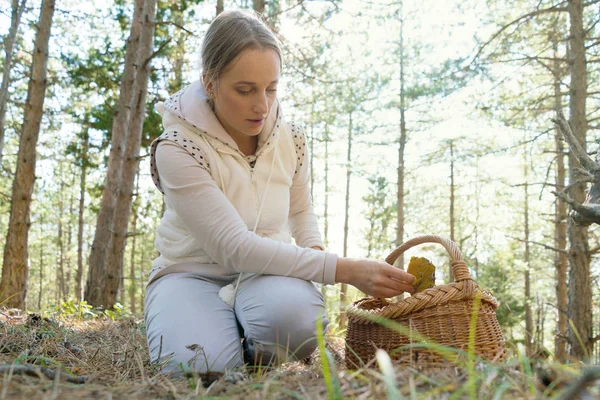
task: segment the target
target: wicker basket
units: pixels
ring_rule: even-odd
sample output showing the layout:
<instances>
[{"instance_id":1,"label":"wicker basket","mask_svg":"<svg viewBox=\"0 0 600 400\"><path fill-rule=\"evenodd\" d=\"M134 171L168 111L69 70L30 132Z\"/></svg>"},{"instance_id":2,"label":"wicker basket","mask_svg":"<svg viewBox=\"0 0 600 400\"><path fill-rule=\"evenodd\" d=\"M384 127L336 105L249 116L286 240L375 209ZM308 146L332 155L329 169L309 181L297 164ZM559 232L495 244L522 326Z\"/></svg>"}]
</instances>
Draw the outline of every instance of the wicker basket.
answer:
<instances>
[{"instance_id":1,"label":"wicker basket","mask_svg":"<svg viewBox=\"0 0 600 400\"><path fill-rule=\"evenodd\" d=\"M359 368L373 359L377 348L381 348L387 351L395 363L410 365L419 369L443 369L454 366L458 359L468 350L471 321L474 310L477 314L474 342L474 352L478 356L491 361L503 361L506 357L505 341L496 317L497 302L494 296L473 281L459 248L450 240L439 236L427 235L410 239L395 250L387 257L386 262L392 264L403 252L416 245L430 242L442 244L451 256L455 282L431 288L395 303L375 298L364 298L352 304L348 309L348 328L346 334L346 366L350 369ZM404 328L403 334L385 327L373 320L381 317L402 324ZM423 346L414 345L418 343L433 343L462 350L462 352L439 351Z\"/></svg>"}]
</instances>

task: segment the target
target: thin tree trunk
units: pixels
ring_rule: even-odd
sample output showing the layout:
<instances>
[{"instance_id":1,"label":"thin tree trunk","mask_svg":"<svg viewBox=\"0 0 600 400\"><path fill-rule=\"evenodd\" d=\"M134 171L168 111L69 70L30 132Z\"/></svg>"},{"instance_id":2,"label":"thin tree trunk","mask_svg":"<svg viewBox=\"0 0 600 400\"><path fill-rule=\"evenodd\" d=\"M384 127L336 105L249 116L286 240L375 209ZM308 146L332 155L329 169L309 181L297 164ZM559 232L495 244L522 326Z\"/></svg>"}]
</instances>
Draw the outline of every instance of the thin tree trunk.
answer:
<instances>
[{"instance_id":1,"label":"thin tree trunk","mask_svg":"<svg viewBox=\"0 0 600 400\"><path fill-rule=\"evenodd\" d=\"M86 286L85 297L88 303L94 306L110 308L109 292L115 291L113 296L117 296L114 286L118 287L118 273L110 272L109 267L114 271L114 267L107 264L108 249L113 228L115 214L121 181L121 174L126 143L130 125L131 109L135 106L134 90L136 75L139 62L140 39L144 9L144 0L134 0L134 13L129 37L127 42L124 71L122 77L118 104L113 120L111 146L105 183L92 246L89 261L89 271ZM113 281L112 285L108 284L109 279ZM117 284L113 284L116 278Z\"/></svg>"},{"instance_id":2,"label":"thin tree trunk","mask_svg":"<svg viewBox=\"0 0 600 400\"><path fill-rule=\"evenodd\" d=\"M126 143L125 157L121 172L121 180L115 213L113 229L107 260L107 271L105 293L105 306L110 309L116 303L117 295L123 274L124 266L124 257L128 226L133 198L133 192L139 161L140 146L146 109L146 99L148 82L151 66L151 58L153 51L155 20L157 0L146 0L143 25L140 44L140 68L136 76L135 99L135 107L131 115L130 130Z\"/></svg>"},{"instance_id":3,"label":"thin tree trunk","mask_svg":"<svg viewBox=\"0 0 600 400\"><path fill-rule=\"evenodd\" d=\"M185 42L186 32L180 29L177 32L176 52L171 56L171 60L173 67L174 79L169 81L169 89L171 93L175 93L181 89L183 85L183 67L185 60ZM185 25L184 17L181 5L173 14L173 21L181 26Z\"/></svg>"},{"instance_id":4,"label":"thin tree trunk","mask_svg":"<svg viewBox=\"0 0 600 400\"><path fill-rule=\"evenodd\" d=\"M524 228L525 252L524 256L525 268L525 320L526 329L525 336L525 342L526 354L530 357L533 353L533 318L531 306L531 294L530 273L531 269L530 262L530 247L529 208L528 199L529 201L528 188L528 171L527 148L525 145L524 150L524 177L525 181L524 188Z\"/></svg>"},{"instance_id":5,"label":"thin tree trunk","mask_svg":"<svg viewBox=\"0 0 600 400\"><path fill-rule=\"evenodd\" d=\"M573 323L573 328L569 323L568 334L569 342L571 346L570 355L577 360L584 360L591 355L592 345L592 301L590 267L591 258L589 251L588 234L587 227L577 225L569 218L568 233L570 245L568 255L570 264L568 294L569 301L568 314ZM585 43L583 23L583 0L569 0L568 5L570 20L570 37L569 42L571 79L570 88L570 124L572 131L585 151L586 145L586 115L587 77L585 53ZM586 195L586 184L578 184L570 192L573 199L580 203L584 203ZM570 151L569 164L569 177L571 184L577 180L576 170L580 165Z\"/></svg>"},{"instance_id":6,"label":"thin tree trunk","mask_svg":"<svg viewBox=\"0 0 600 400\"><path fill-rule=\"evenodd\" d=\"M83 245L84 223L85 196L86 190L86 175L88 163L89 133L88 122L86 118L82 140L81 161L80 187L78 221L78 232L77 263L77 269L75 283L75 297L78 303L82 298L83 256Z\"/></svg>"},{"instance_id":7,"label":"thin tree trunk","mask_svg":"<svg viewBox=\"0 0 600 400\"><path fill-rule=\"evenodd\" d=\"M146 257L146 247L144 243L142 243L141 255L140 272L141 279L140 280L140 302L139 304L140 314L144 314L144 308L145 292L144 294L146 280L145 267L145 263L147 262Z\"/></svg>"},{"instance_id":8,"label":"thin tree trunk","mask_svg":"<svg viewBox=\"0 0 600 400\"><path fill-rule=\"evenodd\" d=\"M43 288L44 276L44 250L45 246L44 239L44 227L43 214L40 218L40 254L39 252L40 276L39 288L38 299L38 310L42 309L41 305L42 303Z\"/></svg>"},{"instance_id":9,"label":"thin tree trunk","mask_svg":"<svg viewBox=\"0 0 600 400\"><path fill-rule=\"evenodd\" d=\"M217 0L216 10L216 14L217 16L223 12L224 10L224 0Z\"/></svg>"},{"instance_id":10,"label":"thin tree trunk","mask_svg":"<svg viewBox=\"0 0 600 400\"><path fill-rule=\"evenodd\" d=\"M325 164L324 181L325 186L324 191L324 212L323 216L324 222L324 245L327 250L329 246L328 237L328 191L329 189L328 184L329 162L328 158L329 154L328 150L329 136L329 128L328 123L325 123L325 132L324 137L325 147L324 162ZM325 297L327 293L327 289L326 285L322 285L321 290L324 297Z\"/></svg>"},{"instance_id":11,"label":"thin tree trunk","mask_svg":"<svg viewBox=\"0 0 600 400\"><path fill-rule=\"evenodd\" d=\"M566 362L567 358L566 340L567 334L567 313L568 305L567 282L567 267L568 263L566 251L567 247L567 206L564 200L557 198L555 204L555 247L559 250L564 250L555 252L554 260L556 273L556 294L557 322L555 340L555 358L560 362ZM556 177L555 188L556 192L561 192L565 189L566 176L564 160L565 155L562 137L558 126L556 126L555 133L555 145L557 157L556 166ZM554 63L554 91L555 109L562 109L562 98L560 85L562 77L560 62L558 60L558 42L557 38L553 38L554 44L554 56L556 60Z\"/></svg>"},{"instance_id":12,"label":"thin tree trunk","mask_svg":"<svg viewBox=\"0 0 600 400\"><path fill-rule=\"evenodd\" d=\"M74 197L71 190L69 193L69 214L67 229L67 244L66 265L65 288L65 299L70 298L71 278L71 263L72 259L71 255L73 232L72 216L74 215ZM69 187L72 188L75 186L76 179L76 175L73 170L68 173L71 177L71 182Z\"/></svg>"},{"instance_id":13,"label":"thin tree trunk","mask_svg":"<svg viewBox=\"0 0 600 400\"><path fill-rule=\"evenodd\" d=\"M315 139L314 134L314 90L313 92L313 100L311 101L310 122L310 140L309 144L310 148L310 157L309 161L310 165L310 195L314 204L314 143Z\"/></svg>"},{"instance_id":14,"label":"thin tree trunk","mask_svg":"<svg viewBox=\"0 0 600 400\"><path fill-rule=\"evenodd\" d=\"M28 235L30 223L30 209L35 177L36 150L43 110L47 80L48 47L54 10L54 0L42 0L41 10L35 42L28 92L25 108L15 176L13 185L9 225L4 251L2 278L0 285L0 304L10 307L25 309L26 303L28 276Z\"/></svg>"},{"instance_id":15,"label":"thin tree trunk","mask_svg":"<svg viewBox=\"0 0 600 400\"><path fill-rule=\"evenodd\" d=\"M397 188L397 221L396 246L400 246L404 241L404 227L405 223L404 204L405 156L405 149L407 141L406 122L405 116L406 106L405 80L404 40L403 30L404 26L403 13L403 4L401 1L399 10L400 30L399 44L400 58L400 134L398 144ZM397 259L394 264L403 268L404 264L404 255L402 254Z\"/></svg>"},{"instance_id":16,"label":"thin tree trunk","mask_svg":"<svg viewBox=\"0 0 600 400\"><path fill-rule=\"evenodd\" d=\"M139 186L140 172L138 167L136 178L136 189L135 191L138 197L137 197L133 207L132 234L131 254L130 259L130 279L129 292L130 308L132 313L135 314L136 312L136 286L137 286L135 270L135 264L136 246L138 210L139 201Z\"/></svg>"},{"instance_id":17,"label":"thin tree trunk","mask_svg":"<svg viewBox=\"0 0 600 400\"><path fill-rule=\"evenodd\" d=\"M9 97L8 89L10 84L10 72L12 65L14 46L21 18L26 5L27 0L22 0L19 4L19 0L12 0L11 25L8 34L4 39L5 55L4 59L2 83L0 89L0 166L2 165L4 145L5 129L6 107Z\"/></svg>"},{"instance_id":18,"label":"thin tree trunk","mask_svg":"<svg viewBox=\"0 0 600 400\"><path fill-rule=\"evenodd\" d=\"M260 14L263 14L265 10L265 0L253 0L253 7L256 12Z\"/></svg>"},{"instance_id":19,"label":"thin tree trunk","mask_svg":"<svg viewBox=\"0 0 600 400\"><path fill-rule=\"evenodd\" d=\"M350 206L349 202L350 194L350 181L352 170L352 141L353 119L352 111L349 114L347 152L347 163L345 203L344 231L343 244L343 257L347 257L347 256L349 221L349 210ZM344 283L341 285L340 300L340 312L339 325L340 329L344 329L347 321L346 308L348 303L347 294L348 285Z\"/></svg>"},{"instance_id":20,"label":"thin tree trunk","mask_svg":"<svg viewBox=\"0 0 600 400\"><path fill-rule=\"evenodd\" d=\"M58 286L57 290L58 294L58 300L65 300L64 258L65 260L64 251L63 224L64 208L63 199L64 189L63 170L62 162L59 169L60 178L61 182L60 185L59 202L58 206L59 210L58 227L58 238L57 236L59 251L58 258L57 278Z\"/></svg>"},{"instance_id":21,"label":"thin tree trunk","mask_svg":"<svg viewBox=\"0 0 600 400\"><path fill-rule=\"evenodd\" d=\"M455 232L455 189L454 162L454 147L452 139L449 143L450 153L450 240L456 243ZM448 272L448 282L454 282L454 277L452 267L452 263L449 261Z\"/></svg>"}]
</instances>

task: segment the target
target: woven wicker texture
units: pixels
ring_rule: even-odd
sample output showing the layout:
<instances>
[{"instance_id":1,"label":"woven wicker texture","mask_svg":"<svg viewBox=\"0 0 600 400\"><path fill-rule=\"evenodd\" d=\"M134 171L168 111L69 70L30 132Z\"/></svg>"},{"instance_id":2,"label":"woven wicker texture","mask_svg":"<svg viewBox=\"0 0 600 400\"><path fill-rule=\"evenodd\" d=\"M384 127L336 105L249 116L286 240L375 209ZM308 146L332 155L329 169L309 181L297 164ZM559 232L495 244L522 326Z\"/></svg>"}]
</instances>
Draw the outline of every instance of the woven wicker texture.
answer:
<instances>
[{"instance_id":1,"label":"woven wicker texture","mask_svg":"<svg viewBox=\"0 0 600 400\"><path fill-rule=\"evenodd\" d=\"M353 369L358 368L373 359L377 348L381 348L387 351L396 363L407 364L420 369L438 369L454 366L461 353L428 349L416 344L422 343L436 344L461 350L466 352L468 348L472 314L477 311L474 345L474 354L491 361L501 361L506 358L505 341L496 317L497 302L493 294L479 286L472 278L460 251L454 243L448 239L433 235L425 235L410 239L395 250L385 260L392 265L399 256L411 247L425 243L438 243L444 246L452 258L452 265L455 282L431 288L395 303L391 303L383 299L365 298L355 302L348 309L348 328L346 334L346 367ZM378 318L384 318L400 324L404 327L404 334L389 329L374 321Z\"/></svg>"}]
</instances>

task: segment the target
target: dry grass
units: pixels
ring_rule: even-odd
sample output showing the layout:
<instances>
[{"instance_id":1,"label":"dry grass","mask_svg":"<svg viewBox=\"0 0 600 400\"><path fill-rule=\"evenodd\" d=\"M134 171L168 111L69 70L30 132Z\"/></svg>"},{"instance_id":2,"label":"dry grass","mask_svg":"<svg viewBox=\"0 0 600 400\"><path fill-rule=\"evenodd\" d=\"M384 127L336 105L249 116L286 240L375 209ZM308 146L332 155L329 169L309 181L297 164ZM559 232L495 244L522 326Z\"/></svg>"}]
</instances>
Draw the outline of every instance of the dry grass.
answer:
<instances>
[{"instance_id":1,"label":"dry grass","mask_svg":"<svg viewBox=\"0 0 600 400\"><path fill-rule=\"evenodd\" d=\"M343 368L343 339L327 337L329 359L328 368L323 368L319 354L315 353L310 363L289 363L275 369L247 374L244 380L234 383L226 377L222 377L206 387L193 378L174 378L160 374L156 366L150 365L141 320L133 317L125 317L116 321L107 318L79 319L74 317L48 318L33 314L27 315L15 310L0 310L0 399L82 399L86 398L127 399L182 399L203 398L258 399L324 399L328 398L375 399L383 398L438 399L468 398L491 399L530 399L552 397L577 398L566 391L572 390L584 398L600 398L600 373L594 370L582 375L580 371L560 365L544 364L515 358L501 366L479 366L475 375L460 371L447 371L427 374L410 368L396 368L392 378L397 383L391 392L376 362L358 371L348 371ZM85 383L72 383L83 379Z\"/></svg>"}]
</instances>

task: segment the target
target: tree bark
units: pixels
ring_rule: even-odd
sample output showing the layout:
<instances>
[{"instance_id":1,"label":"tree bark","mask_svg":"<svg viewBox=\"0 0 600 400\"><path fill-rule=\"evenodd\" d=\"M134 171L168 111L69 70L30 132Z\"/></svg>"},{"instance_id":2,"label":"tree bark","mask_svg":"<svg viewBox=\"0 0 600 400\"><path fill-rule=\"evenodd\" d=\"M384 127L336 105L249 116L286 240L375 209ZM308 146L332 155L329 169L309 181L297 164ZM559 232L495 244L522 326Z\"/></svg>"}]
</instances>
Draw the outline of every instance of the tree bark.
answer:
<instances>
[{"instance_id":1,"label":"tree bark","mask_svg":"<svg viewBox=\"0 0 600 400\"><path fill-rule=\"evenodd\" d=\"M10 72L12 65L13 52L19 25L27 0L22 0L19 4L19 0L12 0L11 25L8 34L4 39L5 55L4 59L2 83L0 89L0 166L2 165L4 145L5 129L6 107L9 97L8 89L10 85Z\"/></svg>"},{"instance_id":2,"label":"tree bark","mask_svg":"<svg viewBox=\"0 0 600 400\"><path fill-rule=\"evenodd\" d=\"M450 208L449 212L450 226L450 240L456 243L455 230L455 202L454 163L454 149L453 142L451 139L449 143L450 155ZM448 268L448 282L454 282L454 276L452 266L452 261L450 258Z\"/></svg>"},{"instance_id":3,"label":"tree bark","mask_svg":"<svg viewBox=\"0 0 600 400\"><path fill-rule=\"evenodd\" d=\"M136 278L135 269L136 265L135 262L136 248L138 209L139 201L139 186L140 172L138 167L136 175L136 189L135 191L138 195L135 202L133 206L132 227L132 240L130 260L130 273L129 271L130 278L129 293L130 309L133 314L137 313L136 312L136 283L137 285Z\"/></svg>"},{"instance_id":4,"label":"tree bark","mask_svg":"<svg viewBox=\"0 0 600 400\"><path fill-rule=\"evenodd\" d=\"M59 207L58 230L57 236L59 251L58 257L57 280L58 286L57 290L58 294L58 301L65 301L65 279L64 264L65 258L63 226L64 208L64 203L63 198L65 187L62 163L59 170L60 187L59 192L59 200L58 209Z\"/></svg>"},{"instance_id":5,"label":"tree bark","mask_svg":"<svg viewBox=\"0 0 600 400\"><path fill-rule=\"evenodd\" d=\"M223 12L224 10L224 0L217 0L216 10L216 14L217 16Z\"/></svg>"},{"instance_id":6,"label":"tree bark","mask_svg":"<svg viewBox=\"0 0 600 400\"><path fill-rule=\"evenodd\" d=\"M569 301L568 314L574 324L568 328L568 336L571 347L570 355L577 360L583 360L591 355L592 345L592 301L590 267L591 259L589 249L587 227L577 225L571 218L568 225L569 247L568 257L570 264L568 294ZM583 0L569 0L568 5L570 21L570 71L571 75L570 94L570 124L575 138L585 151L586 145L586 116L587 76L585 54L585 43L583 23ZM576 170L580 165L570 151L569 164L569 176L571 185L578 180ZM586 197L586 184L579 184L570 191L574 200L583 203Z\"/></svg>"},{"instance_id":7,"label":"tree bark","mask_svg":"<svg viewBox=\"0 0 600 400\"><path fill-rule=\"evenodd\" d=\"M43 0L36 36L27 98L25 108L15 176L13 183L12 197L8 230L4 252L2 276L0 284L0 304L10 307L25 309L29 268L28 261L28 235L30 224L30 208L35 178L36 150L43 110L47 80L48 45L51 32L52 20L55 8L55 0Z\"/></svg>"},{"instance_id":8,"label":"tree bark","mask_svg":"<svg viewBox=\"0 0 600 400\"><path fill-rule=\"evenodd\" d=\"M329 163L328 157L329 157L328 147L329 139L329 126L327 122L325 124L325 129L324 138L325 146L324 161L325 165L324 178L324 212L323 216L324 230L324 245L327 250L329 246L328 235L328 203L329 199L328 192L329 188L328 185ZM321 290L324 297L326 300L327 289L327 285L322 285Z\"/></svg>"},{"instance_id":9,"label":"tree bark","mask_svg":"<svg viewBox=\"0 0 600 400\"><path fill-rule=\"evenodd\" d=\"M525 182L523 186L524 190L524 235L525 249L524 253L525 271L525 322L525 344L526 354L530 356L534 353L533 343L533 334L534 330L533 323L533 317L531 305L531 292L530 273L531 269L530 262L530 238L529 213L528 172L527 145L524 148L524 176Z\"/></svg>"},{"instance_id":10,"label":"tree bark","mask_svg":"<svg viewBox=\"0 0 600 400\"><path fill-rule=\"evenodd\" d=\"M343 244L343 257L347 257L347 256L349 221L349 210L350 206L349 202L350 194L350 184L352 169L352 142L353 120L353 115L350 111L349 116L348 131L347 154L347 163L345 203L344 231ZM341 285L340 298L340 310L339 325L340 329L344 329L347 321L346 308L348 303L347 294L348 285L344 283Z\"/></svg>"},{"instance_id":11,"label":"tree bark","mask_svg":"<svg viewBox=\"0 0 600 400\"><path fill-rule=\"evenodd\" d=\"M566 250L555 252L554 260L556 273L556 303L557 313L555 343L555 358L560 362L565 362L567 359L566 343L567 331L567 310L568 306L567 283L567 255L566 251L567 247L567 206L564 200L557 198L555 204L555 240L554 247L560 250ZM561 192L565 189L566 173L564 161L565 154L560 130L557 125L555 132L555 145L557 157L555 187L556 192ZM558 40L554 37L554 54L555 58L553 74L554 74L554 93L555 109L562 109L562 98L560 85L562 77L560 62L558 60Z\"/></svg>"},{"instance_id":12,"label":"tree bark","mask_svg":"<svg viewBox=\"0 0 600 400\"><path fill-rule=\"evenodd\" d=\"M89 132L88 122L86 118L82 140L81 161L81 170L79 186L80 191L79 198L78 226L77 247L77 269L75 281L75 298L78 303L82 300L83 254L84 215L86 186L86 175L88 163Z\"/></svg>"},{"instance_id":13,"label":"tree bark","mask_svg":"<svg viewBox=\"0 0 600 400\"><path fill-rule=\"evenodd\" d=\"M106 308L112 308L116 301L124 270L124 257L127 234L127 229L130 217L135 179L139 162L140 147L146 108L147 89L151 65L151 58L153 51L155 20L157 0L146 0L145 5L140 44L139 63L140 67L136 75L134 98L135 98L135 107L132 112L121 173L121 179L115 212L113 227L107 259L107 271L104 292L105 290L104 304Z\"/></svg>"},{"instance_id":14,"label":"tree bark","mask_svg":"<svg viewBox=\"0 0 600 400\"><path fill-rule=\"evenodd\" d=\"M253 0L253 8L257 13L262 14L264 13L265 9L265 0Z\"/></svg>"},{"instance_id":15,"label":"tree bark","mask_svg":"<svg viewBox=\"0 0 600 400\"><path fill-rule=\"evenodd\" d=\"M43 293L44 271L44 250L45 246L44 239L44 227L43 214L40 218L40 244L39 261L40 267L39 265L40 270L39 274L40 278L39 286L38 301L38 310L42 310L42 297Z\"/></svg>"},{"instance_id":16,"label":"tree bark","mask_svg":"<svg viewBox=\"0 0 600 400\"><path fill-rule=\"evenodd\" d=\"M109 308L108 292L115 290L109 287L108 281L110 272L107 262L110 239L113 230L115 213L120 186L124 154L130 123L131 110L134 106L134 86L139 60L140 38L144 4L144 0L135 0L134 11L130 33L126 48L125 65L121 83L119 98L113 121L112 130L111 147L107 169L107 173L98 216L94 238L89 259L89 271L86 284L85 297L86 301L93 306Z\"/></svg>"},{"instance_id":17,"label":"tree bark","mask_svg":"<svg viewBox=\"0 0 600 400\"><path fill-rule=\"evenodd\" d=\"M397 218L396 247L400 246L404 241L404 227L405 223L404 204L405 156L405 150L407 141L406 122L405 116L406 106L405 77L404 42L403 27L404 29L403 10L401 2L399 11L400 29L399 44L400 58L399 62L400 70L400 133L398 143L397 189ZM404 264L404 253L397 258L394 264L403 268Z\"/></svg>"}]
</instances>

